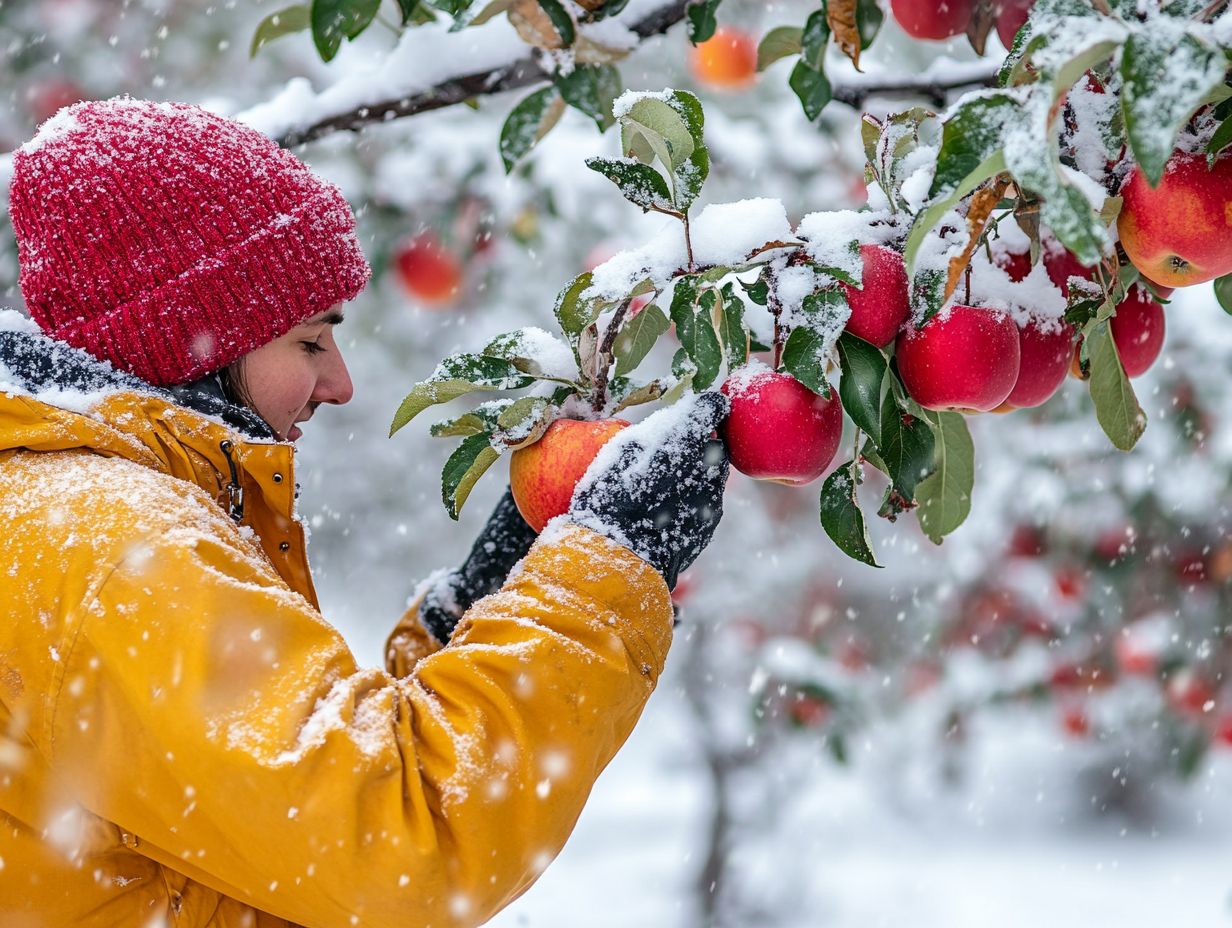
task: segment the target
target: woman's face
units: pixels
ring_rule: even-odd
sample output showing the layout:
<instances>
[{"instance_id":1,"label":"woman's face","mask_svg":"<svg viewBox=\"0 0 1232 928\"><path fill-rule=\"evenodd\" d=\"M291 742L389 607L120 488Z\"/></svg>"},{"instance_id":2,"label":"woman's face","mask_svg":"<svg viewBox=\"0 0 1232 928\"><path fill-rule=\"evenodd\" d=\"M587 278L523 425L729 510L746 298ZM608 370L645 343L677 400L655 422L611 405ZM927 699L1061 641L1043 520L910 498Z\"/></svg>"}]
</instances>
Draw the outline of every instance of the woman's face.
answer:
<instances>
[{"instance_id":1,"label":"woman's face","mask_svg":"<svg viewBox=\"0 0 1232 928\"><path fill-rule=\"evenodd\" d=\"M321 403L344 404L353 396L353 385L335 339L334 328L344 320L339 304L308 319L279 338L251 352L242 359L241 373L247 397L256 412L273 428L280 439L294 441L303 434L297 424L308 420Z\"/></svg>"}]
</instances>

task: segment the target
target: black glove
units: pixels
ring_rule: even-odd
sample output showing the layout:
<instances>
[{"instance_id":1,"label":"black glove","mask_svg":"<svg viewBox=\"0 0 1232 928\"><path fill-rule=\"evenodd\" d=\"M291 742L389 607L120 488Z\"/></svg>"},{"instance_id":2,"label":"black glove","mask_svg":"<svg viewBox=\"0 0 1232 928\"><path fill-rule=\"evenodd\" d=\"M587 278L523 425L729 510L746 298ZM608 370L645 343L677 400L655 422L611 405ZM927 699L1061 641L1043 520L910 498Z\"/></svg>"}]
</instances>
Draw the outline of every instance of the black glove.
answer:
<instances>
[{"instance_id":1,"label":"black glove","mask_svg":"<svg viewBox=\"0 0 1232 928\"><path fill-rule=\"evenodd\" d=\"M464 564L458 569L444 575L431 585L423 597L419 611L422 624L442 644L448 642L459 619L475 601L498 590L516 562L526 555L537 535L520 514L513 499L511 490L507 488L475 542Z\"/></svg>"},{"instance_id":2,"label":"black glove","mask_svg":"<svg viewBox=\"0 0 1232 928\"><path fill-rule=\"evenodd\" d=\"M709 438L727 414L731 404L722 394L712 392L686 399L617 434L609 443L617 457L604 453L578 485L568 514L571 521L594 529L631 549L663 574L669 588L674 588L679 572L688 567L708 544L722 515L723 491L730 467L724 443Z\"/></svg>"}]
</instances>

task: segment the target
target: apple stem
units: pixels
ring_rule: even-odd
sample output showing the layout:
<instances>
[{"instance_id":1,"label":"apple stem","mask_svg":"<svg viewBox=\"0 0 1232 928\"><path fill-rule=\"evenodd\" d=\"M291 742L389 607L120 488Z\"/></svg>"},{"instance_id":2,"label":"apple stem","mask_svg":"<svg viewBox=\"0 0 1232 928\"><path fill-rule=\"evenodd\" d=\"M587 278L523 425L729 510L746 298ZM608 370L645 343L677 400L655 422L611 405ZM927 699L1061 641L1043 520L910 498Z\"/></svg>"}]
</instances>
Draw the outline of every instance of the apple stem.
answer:
<instances>
[{"instance_id":1,"label":"apple stem","mask_svg":"<svg viewBox=\"0 0 1232 928\"><path fill-rule=\"evenodd\" d=\"M597 366L592 397L592 408L597 412L602 412L608 401L607 391L610 370L614 354L614 344L631 302L631 299L625 299L616 310L606 329L597 354Z\"/></svg>"}]
</instances>

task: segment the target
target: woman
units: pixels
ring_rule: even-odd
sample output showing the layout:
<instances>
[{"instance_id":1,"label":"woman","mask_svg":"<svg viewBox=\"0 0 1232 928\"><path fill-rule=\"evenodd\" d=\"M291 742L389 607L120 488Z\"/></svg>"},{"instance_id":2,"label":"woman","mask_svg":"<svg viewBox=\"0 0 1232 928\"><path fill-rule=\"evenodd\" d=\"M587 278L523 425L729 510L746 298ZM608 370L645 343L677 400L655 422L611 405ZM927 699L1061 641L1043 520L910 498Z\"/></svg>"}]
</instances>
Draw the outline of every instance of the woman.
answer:
<instances>
[{"instance_id":1,"label":"woman","mask_svg":"<svg viewBox=\"0 0 1232 928\"><path fill-rule=\"evenodd\" d=\"M385 669L360 669L339 634L319 615L296 512L292 441L322 404L345 404L353 391L333 330L369 275L342 195L259 133L188 106L119 99L64 109L16 154L10 199L29 321L10 310L0 317L0 739L0 925L444 926L480 924L525 889L563 846L596 776L629 734L662 668L672 629L668 586L708 541L720 514L726 460L707 439L725 412L722 399L706 395L678 415L664 448L642 448L639 426L625 431L615 468L593 470L568 516L536 542L506 497L467 560L406 614L391 633Z\"/></svg>"}]
</instances>

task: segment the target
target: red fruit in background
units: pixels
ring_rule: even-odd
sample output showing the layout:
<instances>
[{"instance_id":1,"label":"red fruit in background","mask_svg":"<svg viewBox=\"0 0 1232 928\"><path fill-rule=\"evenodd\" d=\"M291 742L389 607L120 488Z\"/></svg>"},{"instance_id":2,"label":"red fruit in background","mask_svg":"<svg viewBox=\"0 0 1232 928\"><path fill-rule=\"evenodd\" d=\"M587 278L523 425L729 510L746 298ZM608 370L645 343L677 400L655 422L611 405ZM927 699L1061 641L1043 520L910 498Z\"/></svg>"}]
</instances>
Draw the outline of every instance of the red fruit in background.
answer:
<instances>
[{"instance_id":1,"label":"red fruit in background","mask_svg":"<svg viewBox=\"0 0 1232 928\"><path fill-rule=\"evenodd\" d=\"M589 420L556 419L537 442L513 452L510 461L510 486L515 503L526 522L537 532L541 532L548 521L567 512L576 486L604 444L619 431L631 424L623 419Z\"/></svg>"},{"instance_id":2,"label":"red fruit in background","mask_svg":"<svg viewBox=\"0 0 1232 928\"><path fill-rule=\"evenodd\" d=\"M898 336L896 347L898 368L908 392L922 406L935 410L953 409L987 411L995 408L1009 396L1019 376L1020 354L1018 330L1012 319L1004 312L955 304L946 316L935 317L919 329L907 329Z\"/></svg>"},{"instance_id":3,"label":"red fruit in background","mask_svg":"<svg viewBox=\"0 0 1232 928\"><path fill-rule=\"evenodd\" d=\"M1035 0L1002 0L1002 4L996 18L996 30L1003 45L1007 50L1011 49L1017 33L1026 21L1030 11L1034 5Z\"/></svg>"},{"instance_id":4,"label":"red fruit in background","mask_svg":"<svg viewBox=\"0 0 1232 928\"><path fill-rule=\"evenodd\" d=\"M1191 668L1186 667L1175 672L1168 681L1166 688L1166 695L1169 703L1176 712L1183 715L1198 716L1211 711L1214 707L1214 692L1210 685Z\"/></svg>"},{"instance_id":5,"label":"red fruit in background","mask_svg":"<svg viewBox=\"0 0 1232 928\"><path fill-rule=\"evenodd\" d=\"M1121 243L1134 266L1152 282L1169 287L1187 286L1207 281L1232 272L1232 157L1220 157L1208 171L1205 154L1177 152L1169 159L1158 187L1152 188L1141 168L1135 167L1122 187L1123 204L1118 219L1118 231Z\"/></svg>"},{"instance_id":6,"label":"red fruit in background","mask_svg":"<svg viewBox=\"0 0 1232 928\"><path fill-rule=\"evenodd\" d=\"M940 40L961 34L965 31L974 9L974 0L891 0L891 8L894 18L905 32L914 38Z\"/></svg>"},{"instance_id":7,"label":"red fruit in background","mask_svg":"<svg viewBox=\"0 0 1232 928\"><path fill-rule=\"evenodd\" d=\"M1206 583L1208 576L1206 558L1201 550L1190 550L1179 555L1175 563L1175 569L1178 580L1188 586Z\"/></svg>"},{"instance_id":8,"label":"red fruit in background","mask_svg":"<svg viewBox=\"0 0 1232 928\"><path fill-rule=\"evenodd\" d=\"M431 233L423 233L399 246L394 256L394 265L400 282L410 295L428 307L437 308L447 306L456 300L462 280L462 267L456 256Z\"/></svg>"},{"instance_id":9,"label":"red fruit in background","mask_svg":"<svg viewBox=\"0 0 1232 928\"><path fill-rule=\"evenodd\" d=\"M823 725L830 715L830 707L825 701L814 696L799 694L791 703L789 711L792 720L798 727L809 728L815 728Z\"/></svg>"},{"instance_id":10,"label":"red fruit in background","mask_svg":"<svg viewBox=\"0 0 1232 928\"><path fill-rule=\"evenodd\" d=\"M829 400L814 393L790 375L766 369L750 375L746 369L732 374L720 389L731 401L731 411L721 428L732 466L750 477L792 485L804 485L820 477L837 452L842 430L842 409L836 391Z\"/></svg>"},{"instance_id":11,"label":"red fruit in background","mask_svg":"<svg viewBox=\"0 0 1232 928\"><path fill-rule=\"evenodd\" d=\"M690 49L689 56L689 70L699 83L713 88L729 90L743 89L756 81L758 56L756 38L741 30L726 26L717 28L711 38Z\"/></svg>"},{"instance_id":12,"label":"red fruit in background","mask_svg":"<svg viewBox=\"0 0 1232 928\"><path fill-rule=\"evenodd\" d=\"M1127 377L1135 377L1145 372L1157 359L1163 346L1165 335L1165 320L1162 306L1153 299L1146 288L1135 284L1126 298L1117 306L1116 313L1110 320L1110 330Z\"/></svg>"},{"instance_id":13,"label":"red fruit in background","mask_svg":"<svg viewBox=\"0 0 1232 928\"><path fill-rule=\"evenodd\" d=\"M1058 594L1064 599L1076 599L1082 596L1085 590L1086 582L1081 572L1077 568L1063 567L1057 570L1054 576L1054 585Z\"/></svg>"},{"instance_id":14,"label":"red fruit in background","mask_svg":"<svg viewBox=\"0 0 1232 928\"><path fill-rule=\"evenodd\" d=\"M1019 524L1015 528L1011 538L1008 550L1008 554L1015 557L1030 558L1039 557L1044 553L1046 544L1043 532L1037 527L1026 524Z\"/></svg>"},{"instance_id":15,"label":"red fruit in background","mask_svg":"<svg viewBox=\"0 0 1232 928\"><path fill-rule=\"evenodd\" d=\"M1082 738L1089 734L1090 727L1089 720L1084 710L1077 706L1067 706L1062 711L1061 722L1063 730L1069 735L1076 738Z\"/></svg>"},{"instance_id":16,"label":"red fruit in background","mask_svg":"<svg viewBox=\"0 0 1232 928\"><path fill-rule=\"evenodd\" d=\"M1215 742L1224 746L1232 747L1232 713L1222 715L1217 722L1214 731L1213 738Z\"/></svg>"},{"instance_id":17,"label":"red fruit in background","mask_svg":"<svg viewBox=\"0 0 1232 928\"><path fill-rule=\"evenodd\" d=\"M1070 368L1073 351L1073 327L1064 322L1055 322L1050 330L1033 321L1018 329L1020 354L1019 374L1012 391L1005 402L1015 408L1027 408L1039 406L1054 395L1063 383Z\"/></svg>"},{"instance_id":18,"label":"red fruit in background","mask_svg":"<svg viewBox=\"0 0 1232 928\"><path fill-rule=\"evenodd\" d=\"M842 283L851 312L845 330L879 348L883 348L895 338L910 313L908 281L902 256L897 252L884 246L867 244L860 247L863 268L861 281L862 290Z\"/></svg>"},{"instance_id":19,"label":"red fruit in background","mask_svg":"<svg viewBox=\"0 0 1232 928\"><path fill-rule=\"evenodd\" d=\"M53 115L62 108L87 98L87 94L73 81L61 78L50 78L33 83L26 91L27 109L31 118L37 123L41 123Z\"/></svg>"}]
</instances>

